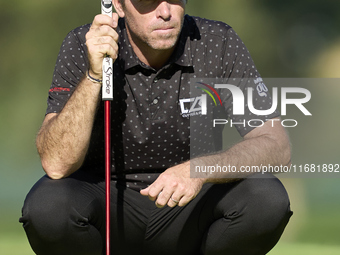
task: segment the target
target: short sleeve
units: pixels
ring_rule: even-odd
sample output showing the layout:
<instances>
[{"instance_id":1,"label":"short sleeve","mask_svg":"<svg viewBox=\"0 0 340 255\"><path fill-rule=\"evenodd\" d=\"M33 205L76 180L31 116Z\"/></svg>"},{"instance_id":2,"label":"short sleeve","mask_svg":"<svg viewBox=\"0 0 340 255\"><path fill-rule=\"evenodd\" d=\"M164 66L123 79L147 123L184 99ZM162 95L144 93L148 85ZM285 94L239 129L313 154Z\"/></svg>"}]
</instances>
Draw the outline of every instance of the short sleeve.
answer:
<instances>
[{"instance_id":1,"label":"short sleeve","mask_svg":"<svg viewBox=\"0 0 340 255\"><path fill-rule=\"evenodd\" d=\"M80 81L84 76L88 67L87 52L85 41L85 35L88 30L88 26L82 26L70 32L66 37L63 42L58 55L54 71L53 78L48 97L46 114L51 113L59 113L62 109L74 91Z\"/></svg>"},{"instance_id":2,"label":"short sleeve","mask_svg":"<svg viewBox=\"0 0 340 255\"><path fill-rule=\"evenodd\" d=\"M225 69L225 79L227 83L238 87L242 92L244 99L244 114L234 114L234 97L229 89L221 89L220 93L221 93L224 107L229 119L234 123L236 128L242 137L245 135L257 126L259 126L268 120L279 116L280 114L277 110L265 115L254 114L254 109L264 112L272 108L272 97L269 90L257 70L249 52L240 38L231 27L228 31L226 39L226 46L224 58L226 68ZM252 100L248 100L249 89L252 90ZM251 106L247 103L251 102Z\"/></svg>"}]
</instances>

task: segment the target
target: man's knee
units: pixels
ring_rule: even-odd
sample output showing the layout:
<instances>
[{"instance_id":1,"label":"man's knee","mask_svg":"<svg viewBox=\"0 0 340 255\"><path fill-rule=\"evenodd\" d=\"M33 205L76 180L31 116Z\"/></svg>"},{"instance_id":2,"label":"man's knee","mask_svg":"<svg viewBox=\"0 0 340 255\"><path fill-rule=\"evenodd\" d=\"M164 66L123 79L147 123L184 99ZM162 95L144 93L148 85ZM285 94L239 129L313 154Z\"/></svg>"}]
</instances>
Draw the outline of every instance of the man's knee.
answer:
<instances>
[{"instance_id":1,"label":"man's knee","mask_svg":"<svg viewBox=\"0 0 340 255\"><path fill-rule=\"evenodd\" d=\"M262 218L265 222L278 220L279 221L287 216L291 214L290 207L290 203L288 195L282 183L278 179L273 176L268 175L270 177L257 179L249 180L248 187L250 194L250 203L254 212L258 212L256 216Z\"/></svg>"},{"instance_id":2,"label":"man's knee","mask_svg":"<svg viewBox=\"0 0 340 255\"><path fill-rule=\"evenodd\" d=\"M25 230L29 234L32 232L51 241L54 241L62 237L63 234L69 220L70 214L70 191L66 186L62 184L63 180L52 180L47 177L43 177L35 184L27 196L22 211L22 217L20 220L24 225Z\"/></svg>"},{"instance_id":3,"label":"man's knee","mask_svg":"<svg viewBox=\"0 0 340 255\"><path fill-rule=\"evenodd\" d=\"M279 239L291 215L289 199L286 190L279 180L274 177L269 178L249 178L234 184L228 184L220 186L214 186L214 195L219 196L217 206L217 210L220 217L210 226L203 246L202 247L203 254L266 254L276 243ZM248 243L248 246L244 246L243 243Z\"/></svg>"},{"instance_id":4,"label":"man's knee","mask_svg":"<svg viewBox=\"0 0 340 255\"><path fill-rule=\"evenodd\" d=\"M22 211L22 216L19 221L22 222L32 248L38 254L100 254L102 249L102 237L100 231L89 222L89 218L88 206L92 210L90 204L95 204L96 200L92 200L79 194L79 187L74 179L70 178L69 179L53 180L45 176L36 183L27 196ZM100 209L96 204L93 207Z\"/></svg>"},{"instance_id":5,"label":"man's knee","mask_svg":"<svg viewBox=\"0 0 340 255\"><path fill-rule=\"evenodd\" d=\"M244 222L242 224L244 228L248 231L250 240L257 240L254 243L254 249L259 251L259 254L263 254L271 249L278 242L292 214L290 207L290 203L288 195L282 183L276 178L272 176L268 178L254 179L248 179L247 188L249 192L246 211L243 218Z\"/></svg>"}]
</instances>

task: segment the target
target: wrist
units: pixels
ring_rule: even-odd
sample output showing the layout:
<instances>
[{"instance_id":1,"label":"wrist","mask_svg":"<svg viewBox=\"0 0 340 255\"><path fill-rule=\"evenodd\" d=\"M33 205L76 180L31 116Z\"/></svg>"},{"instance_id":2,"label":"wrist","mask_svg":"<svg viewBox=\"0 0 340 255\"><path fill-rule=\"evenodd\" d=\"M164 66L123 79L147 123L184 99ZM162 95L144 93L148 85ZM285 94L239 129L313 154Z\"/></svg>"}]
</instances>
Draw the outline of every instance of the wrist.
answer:
<instances>
[{"instance_id":1,"label":"wrist","mask_svg":"<svg viewBox=\"0 0 340 255\"><path fill-rule=\"evenodd\" d=\"M93 74L89 69L86 73L86 75L87 79L94 83L102 84L102 81L101 77L99 77L95 75L93 75Z\"/></svg>"},{"instance_id":2,"label":"wrist","mask_svg":"<svg viewBox=\"0 0 340 255\"><path fill-rule=\"evenodd\" d=\"M91 67L91 64L88 70L89 75L94 78L100 80L102 79L102 71L98 72L94 71Z\"/></svg>"},{"instance_id":3,"label":"wrist","mask_svg":"<svg viewBox=\"0 0 340 255\"><path fill-rule=\"evenodd\" d=\"M208 178L206 178L202 176L198 176L194 174L193 175L191 171L195 168L193 162L190 160L182 164L186 165L187 169L189 170L189 174L190 178L194 179L199 183L202 185L208 182Z\"/></svg>"}]
</instances>

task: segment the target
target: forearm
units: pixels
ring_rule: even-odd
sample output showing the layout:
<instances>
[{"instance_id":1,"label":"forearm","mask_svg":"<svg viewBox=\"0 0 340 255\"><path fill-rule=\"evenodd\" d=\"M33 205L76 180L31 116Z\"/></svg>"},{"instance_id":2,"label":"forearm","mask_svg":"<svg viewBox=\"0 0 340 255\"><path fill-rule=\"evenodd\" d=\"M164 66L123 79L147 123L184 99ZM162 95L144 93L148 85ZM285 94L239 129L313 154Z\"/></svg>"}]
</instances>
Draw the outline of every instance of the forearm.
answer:
<instances>
[{"instance_id":1,"label":"forearm","mask_svg":"<svg viewBox=\"0 0 340 255\"><path fill-rule=\"evenodd\" d=\"M260 135L250 135L240 142L236 144L229 149L223 152L194 159L190 161L192 176L202 178L207 182L221 183L233 181L244 178L260 169L260 166L270 166L290 165L290 145L288 136L282 127L277 127L277 132ZM220 171L210 172L212 171L206 171L207 168L201 168L204 167L215 166L217 165L229 170L224 172ZM245 168L253 170L251 171L244 171ZM199 171L201 169L205 169L205 172Z\"/></svg>"},{"instance_id":2,"label":"forearm","mask_svg":"<svg viewBox=\"0 0 340 255\"><path fill-rule=\"evenodd\" d=\"M100 100L100 93L102 85L96 81L101 80L102 76L102 65L104 57L109 56L115 61L118 55L118 35L115 30L118 23L118 15L114 13L111 17L102 14L95 17L91 25L90 29L86 34L87 57L89 62L89 73L93 79L91 80L84 78L82 79L73 93L60 113L46 115L42 126L36 140L37 148L40 155L42 164L45 171L51 178L58 179L68 176L77 170L82 164L84 160L89 146L93 125L98 104ZM59 78L64 80L64 77Z\"/></svg>"},{"instance_id":3,"label":"forearm","mask_svg":"<svg viewBox=\"0 0 340 255\"><path fill-rule=\"evenodd\" d=\"M42 165L45 171L51 178L58 179L65 177L76 171L80 167L84 160L88 148L97 107L100 100L100 95L101 85L90 81L85 78L80 83L60 113L45 121L44 122L38 134L36 141L37 148L41 159Z\"/></svg>"}]
</instances>

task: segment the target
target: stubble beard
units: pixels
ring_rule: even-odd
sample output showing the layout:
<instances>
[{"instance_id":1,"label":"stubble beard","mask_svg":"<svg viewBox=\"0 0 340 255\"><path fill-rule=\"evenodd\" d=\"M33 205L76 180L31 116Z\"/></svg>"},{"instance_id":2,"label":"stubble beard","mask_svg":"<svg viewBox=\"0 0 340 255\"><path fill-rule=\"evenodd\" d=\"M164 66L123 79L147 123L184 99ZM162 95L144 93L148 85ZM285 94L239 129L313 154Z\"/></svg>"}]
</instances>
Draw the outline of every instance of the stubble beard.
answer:
<instances>
[{"instance_id":1,"label":"stubble beard","mask_svg":"<svg viewBox=\"0 0 340 255\"><path fill-rule=\"evenodd\" d=\"M138 33L138 29L130 28L128 24L127 26L127 30L128 29L135 42L140 42L138 43L144 45L147 47L153 50L161 50L159 51L167 50L171 49L176 46L178 40L183 26L184 21L184 17L183 17L179 24L175 26L175 24L172 25L174 25L174 29L168 33L166 34L158 34L154 31L158 28L163 26L158 25L157 27L153 27L148 30L148 32L142 34ZM172 24L167 24L164 26L169 26ZM137 30L137 33L132 32Z\"/></svg>"},{"instance_id":2,"label":"stubble beard","mask_svg":"<svg viewBox=\"0 0 340 255\"><path fill-rule=\"evenodd\" d=\"M151 38L146 38L143 40L148 46L149 47L154 50L168 50L174 48L178 40L179 36L179 31L178 33L172 34L163 35Z\"/></svg>"}]
</instances>

